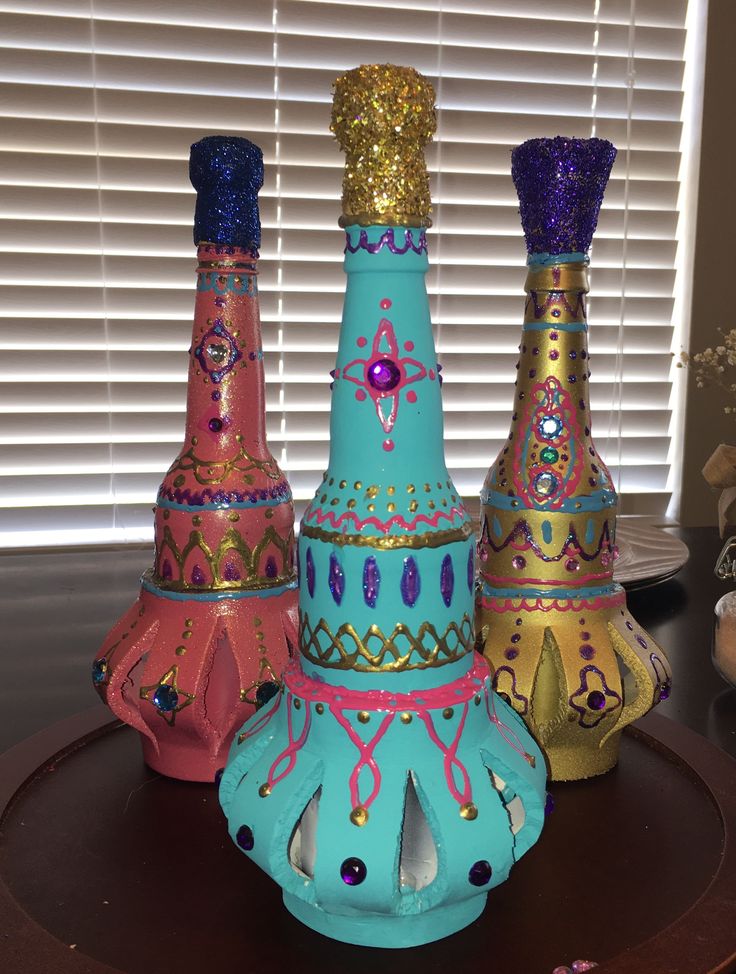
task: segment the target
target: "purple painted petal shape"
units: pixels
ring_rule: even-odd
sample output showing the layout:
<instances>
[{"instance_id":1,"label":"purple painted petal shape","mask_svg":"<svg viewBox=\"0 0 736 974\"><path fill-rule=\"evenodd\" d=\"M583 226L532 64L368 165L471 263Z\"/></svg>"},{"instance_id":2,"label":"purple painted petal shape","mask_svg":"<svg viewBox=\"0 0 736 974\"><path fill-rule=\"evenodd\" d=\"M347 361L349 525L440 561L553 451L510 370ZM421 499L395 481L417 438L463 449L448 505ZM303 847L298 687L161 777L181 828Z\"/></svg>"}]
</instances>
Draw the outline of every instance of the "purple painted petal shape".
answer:
<instances>
[{"instance_id":1,"label":"purple painted petal shape","mask_svg":"<svg viewBox=\"0 0 736 974\"><path fill-rule=\"evenodd\" d=\"M192 570L191 575L191 580L193 585L199 586L203 586L206 580L203 572L199 565L195 564Z\"/></svg>"},{"instance_id":2,"label":"purple painted petal shape","mask_svg":"<svg viewBox=\"0 0 736 974\"><path fill-rule=\"evenodd\" d=\"M344 594L345 584L343 571L339 561L334 553L330 555L328 579L328 584L334 600L337 605L340 605Z\"/></svg>"},{"instance_id":3,"label":"purple painted petal shape","mask_svg":"<svg viewBox=\"0 0 736 974\"><path fill-rule=\"evenodd\" d=\"M381 579L380 572L375 558L372 555L365 560L363 575L363 590L365 603L371 608L375 608L379 592Z\"/></svg>"},{"instance_id":4,"label":"purple painted petal shape","mask_svg":"<svg viewBox=\"0 0 736 974\"><path fill-rule=\"evenodd\" d=\"M471 545L468 556L467 569L467 582L469 591L472 593L475 579L475 569L474 550Z\"/></svg>"},{"instance_id":5,"label":"purple painted petal shape","mask_svg":"<svg viewBox=\"0 0 736 974\"><path fill-rule=\"evenodd\" d=\"M400 586L401 594L405 605L412 607L417 603L421 589L421 584L418 566L414 558L410 556L404 560L404 566Z\"/></svg>"},{"instance_id":6,"label":"purple painted petal shape","mask_svg":"<svg viewBox=\"0 0 736 974\"><path fill-rule=\"evenodd\" d=\"M273 556L269 556L266 561L265 572L266 577L272 579L278 577L278 567L275 559Z\"/></svg>"},{"instance_id":7,"label":"purple painted petal shape","mask_svg":"<svg viewBox=\"0 0 736 974\"><path fill-rule=\"evenodd\" d=\"M315 585L315 567L314 560L312 555L311 548L308 548L306 556L306 570L307 586L310 597L314 597Z\"/></svg>"},{"instance_id":8,"label":"purple painted petal shape","mask_svg":"<svg viewBox=\"0 0 736 974\"><path fill-rule=\"evenodd\" d=\"M237 581L241 579L240 573L234 564L230 562L226 562L223 575L224 579L228 581Z\"/></svg>"},{"instance_id":9,"label":"purple painted petal shape","mask_svg":"<svg viewBox=\"0 0 736 974\"><path fill-rule=\"evenodd\" d=\"M448 609L451 604L454 588L454 571L451 556L448 554L443 558L440 575L440 589L444 603Z\"/></svg>"}]
</instances>

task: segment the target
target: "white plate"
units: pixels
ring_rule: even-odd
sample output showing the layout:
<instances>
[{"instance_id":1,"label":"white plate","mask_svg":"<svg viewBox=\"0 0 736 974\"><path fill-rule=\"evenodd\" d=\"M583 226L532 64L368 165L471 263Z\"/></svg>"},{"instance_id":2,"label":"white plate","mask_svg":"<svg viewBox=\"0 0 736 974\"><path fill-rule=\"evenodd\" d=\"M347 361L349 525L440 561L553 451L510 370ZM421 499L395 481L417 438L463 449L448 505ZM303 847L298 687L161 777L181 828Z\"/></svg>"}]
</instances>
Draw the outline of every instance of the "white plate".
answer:
<instances>
[{"instance_id":1,"label":"white plate","mask_svg":"<svg viewBox=\"0 0 736 974\"><path fill-rule=\"evenodd\" d=\"M633 517L617 517L616 542L619 549L619 557L616 562L614 573L614 580L630 589L646 587L668 579L674 575L682 568L689 558L689 549L685 543L662 529L642 522L644 519Z\"/></svg>"}]
</instances>

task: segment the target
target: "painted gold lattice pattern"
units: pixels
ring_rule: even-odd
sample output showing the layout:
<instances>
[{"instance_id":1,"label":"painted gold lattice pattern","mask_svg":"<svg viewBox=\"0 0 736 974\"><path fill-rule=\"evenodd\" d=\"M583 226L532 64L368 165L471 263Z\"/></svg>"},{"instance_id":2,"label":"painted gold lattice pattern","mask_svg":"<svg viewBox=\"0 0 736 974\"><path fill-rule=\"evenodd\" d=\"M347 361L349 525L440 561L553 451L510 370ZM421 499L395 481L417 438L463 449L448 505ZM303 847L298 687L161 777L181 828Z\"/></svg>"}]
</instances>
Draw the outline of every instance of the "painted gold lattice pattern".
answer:
<instances>
[{"instance_id":1,"label":"painted gold lattice pattern","mask_svg":"<svg viewBox=\"0 0 736 974\"><path fill-rule=\"evenodd\" d=\"M334 669L350 669L361 672L398 671L436 667L456 661L472 650L474 643L473 623L466 613L460 625L452 621L441 636L431 622L422 622L415 636L406 624L398 622L388 637L377 625L371 625L362 639L350 623L343 623L334 635L324 618L313 628L306 613L300 613L299 639L301 652L310 662Z\"/></svg>"},{"instance_id":2,"label":"painted gold lattice pattern","mask_svg":"<svg viewBox=\"0 0 736 974\"><path fill-rule=\"evenodd\" d=\"M156 584L167 589L199 589L203 587L188 583L184 575L184 569L188 556L195 550L201 553L209 568L212 583L204 587L211 589L237 589L268 588L282 585L293 580L294 574L291 564L291 553L294 543L293 528L286 539L280 537L273 526L269 525L260 541L251 549L237 530L231 528L226 531L216 549L209 548L202 531L192 530L186 545L180 551L170 529L167 525L157 555ZM281 555L281 566L277 576L269 578L258 575L262 555L271 544ZM227 555L234 551L240 555L246 576L232 582L223 576ZM160 566L165 556L169 554L179 568L178 579L164 580L160 575Z\"/></svg>"}]
</instances>

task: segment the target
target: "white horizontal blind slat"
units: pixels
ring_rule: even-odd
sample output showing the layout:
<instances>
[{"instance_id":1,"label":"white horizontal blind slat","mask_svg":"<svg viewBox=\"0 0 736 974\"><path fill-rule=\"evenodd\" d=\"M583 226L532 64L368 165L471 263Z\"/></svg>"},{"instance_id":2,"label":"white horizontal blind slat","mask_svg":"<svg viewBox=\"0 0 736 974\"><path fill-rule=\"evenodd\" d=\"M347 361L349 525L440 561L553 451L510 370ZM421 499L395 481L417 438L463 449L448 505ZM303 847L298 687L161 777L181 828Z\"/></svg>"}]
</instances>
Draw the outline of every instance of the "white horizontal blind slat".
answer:
<instances>
[{"instance_id":1,"label":"white horizontal blind slat","mask_svg":"<svg viewBox=\"0 0 736 974\"><path fill-rule=\"evenodd\" d=\"M328 130L331 83L337 74L364 60L413 64L433 81L438 92L439 134L427 153L435 209L428 291L443 366L447 458L460 491L473 496L507 432L523 298L524 250L509 151L524 138L560 134L590 136L591 126L620 147L599 223L591 279L592 409L599 442L624 493L666 500L671 419L671 356L676 275L685 1L637 0L632 59L629 1L557 0L400 0L351 3L322 0L279 0L275 35L271 5L221 0L216 23L194 0L95 0L92 24L88 0L0 0L0 358L0 544L46 544L151 537L150 509L158 483L183 438L186 361L194 296L191 230L194 195L186 175L189 144L217 131L246 135L263 147L267 170L260 206L264 231L260 277L270 442L285 466L300 505L311 495L327 459L329 388L344 294L339 206L342 158ZM43 279L39 282L25 252L43 254ZM632 98L626 94L630 59L637 76ZM625 318L621 326L621 292L625 285Z\"/></svg>"}]
</instances>

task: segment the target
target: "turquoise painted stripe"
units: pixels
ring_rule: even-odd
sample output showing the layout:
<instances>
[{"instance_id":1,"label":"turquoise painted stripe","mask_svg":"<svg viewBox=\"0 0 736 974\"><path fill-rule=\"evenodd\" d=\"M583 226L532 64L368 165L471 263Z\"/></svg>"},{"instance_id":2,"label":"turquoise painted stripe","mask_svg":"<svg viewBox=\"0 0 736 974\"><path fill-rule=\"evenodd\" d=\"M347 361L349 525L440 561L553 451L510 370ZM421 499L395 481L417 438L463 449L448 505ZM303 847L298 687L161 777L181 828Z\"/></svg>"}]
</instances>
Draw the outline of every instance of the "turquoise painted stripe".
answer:
<instances>
[{"instance_id":1,"label":"turquoise painted stripe","mask_svg":"<svg viewBox=\"0 0 736 974\"><path fill-rule=\"evenodd\" d=\"M588 326L586 322L576 323L563 323L543 321L538 322L525 322L523 325L523 332L551 330L567 332L588 332Z\"/></svg>"},{"instance_id":2,"label":"turquoise painted stripe","mask_svg":"<svg viewBox=\"0 0 736 974\"><path fill-rule=\"evenodd\" d=\"M292 500L291 491L277 499L270 498L263 500L240 502L232 502L220 503L210 502L200 505L187 505L165 499L157 498L156 504L160 507L170 509L196 513L208 510L250 509L260 507L275 507Z\"/></svg>"},{"instance_id":3,"label":"turquoise painted stripe","mask_svg":"<svg viewBox=\"0 0 736 974\"><path fill-rule=\"evenodd\" d=\"M552 254L546 252L540 253L529 254L527 260L527 266L553 266L566 263L579 262L589 263L589 259L587 254L583 252L569 252L558 254Z\"/></svg>"},{"instance_id":4,"label":"turquoise painted stripe","mask_svg":"<svg viewBox=\"0 0 736 974\"><path fill-rule=\"evenodd\" d=\"M484 581L481 587L481 596L495 598L538 598L575 599L584 598L588 599L613 595L622 590L621 586L617 584L570 589L561 589L557 590L529 588L494 588Z\"/></svg>"},{"instance_id":5,"label":"turquoise painted stripe","mask_svg":"<svg viewBox=\"0 0 736 974\"><path fill-rule=\"evenodd\" d=\"M608 508L615 507L617 498L614 492L606 490L599 490L587 496L581 496L564 500L561 505L552 511L543 505L532 505L531 509L547 512L551 515L562 513L596 512ZM518 511L520 514L531 508L517 497L512 497L496 491L489 491L483 490L480 495L481 503L497 509Z\"/></svg>"},{"instance_id":6,"label":"turquoise painted stripe","mask_svg":"<svg viewBox=\"0 0 736 974\"><path fill-rule=\"evenodd\" d=\"M279 595L289 590L297 589L297 580L282 586L273 588L248 591L236 591L228 590L211 592L187 593L160 589L144 576L141 580L142 587L156 596L176 601L214 602L227 600L256 597L263 598Z\"/></svg>"}]
</instances>

